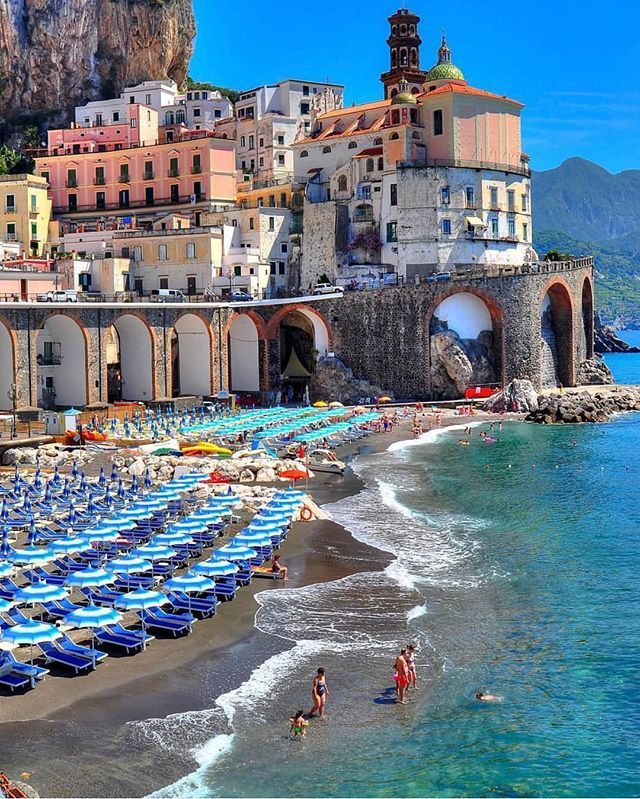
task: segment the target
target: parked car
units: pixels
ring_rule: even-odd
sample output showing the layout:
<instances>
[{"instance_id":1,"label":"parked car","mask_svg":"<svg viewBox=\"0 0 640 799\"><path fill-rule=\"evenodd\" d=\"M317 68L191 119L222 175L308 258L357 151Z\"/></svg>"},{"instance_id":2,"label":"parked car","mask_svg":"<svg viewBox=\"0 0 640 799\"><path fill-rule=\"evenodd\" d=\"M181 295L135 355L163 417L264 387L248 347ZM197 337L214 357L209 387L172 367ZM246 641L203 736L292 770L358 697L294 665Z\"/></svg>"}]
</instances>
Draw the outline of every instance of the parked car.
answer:
<instances>
[{"instance_id":1,"label":"parked car","mask_svg":"<svg viewBox=\"0 0 640 799\"><path fill-rule=\"evenodd\" d=\"M252 302L255 298L251 295L244 291L239 290L231 292L230 297L230 302Z\"/></svg>"},{"instance_id":2,"label":"parked car","mask_svg":"<svg viewBox=\"0 0 640 799\"><path fill-rule=\"evenodd\" d=\"M427 277L427 282L430 283L445 282L451 279L451 272L440 272L431 275Z\"/></svg>"},{"instance_id":3,"label":"parked car","mask_svg":"<svg viewBox=\"0 0 640 799\"><path fill-rule=\"evenodd\" d=\"M337 293L344 293L344 287L340 286L336 286L328 282L318 282L314 287L312 293L314 295L319 295Z\"/></svg>"},{"instance_id":4,"label":"parked car","mask_svg":"<svg viewBox=\"0 0 640 799\"><path fill-rule=\"evenodd\" d=\"M157 302L174 302L179 303L188 301L181 290L169 289L155 289L151 291L151 300Z\"/></svg>"},{"instance_id":5,"label":"parked car","mask_svg":"<svg viewBox=\"0 0 640 799\"><path fill-rule=\"evenodd\" d=\"M75 290L70 290L51 290L43 294L37 295L37 302L65 302L78 303L78 292Z\"/></svg>"}]
</instances>

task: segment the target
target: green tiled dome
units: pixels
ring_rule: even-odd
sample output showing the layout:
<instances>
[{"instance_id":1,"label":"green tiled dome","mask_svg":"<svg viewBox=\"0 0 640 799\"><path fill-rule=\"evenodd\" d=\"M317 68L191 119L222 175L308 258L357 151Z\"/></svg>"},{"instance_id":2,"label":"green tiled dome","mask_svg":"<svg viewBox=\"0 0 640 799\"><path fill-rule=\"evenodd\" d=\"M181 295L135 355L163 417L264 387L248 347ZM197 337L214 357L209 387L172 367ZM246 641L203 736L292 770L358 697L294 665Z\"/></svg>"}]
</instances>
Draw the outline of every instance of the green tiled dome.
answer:
<instances>
[{"instance_id":1,"label":"green tiled dome","mask_svg":"<svg viewBox=\"0 0 640 799\"><path fill-rule=\"evenodd\" d=\"M460 69L451 63L443 62L437 64L430 69L426 77L426 81L445 80L465 80L463 74Z\"/></svg>"},{"instance_id":2,"label":"green tiled dome","mask_svg":"<svg viewBox=\"0 0 640 799\"><path fill-rule=\"evenodd\" d=\"M399 104L417 104L417 101L414 95L409 92L401 92L394 96L391 102L392 105Z\"/></svg>"}]
</instances>

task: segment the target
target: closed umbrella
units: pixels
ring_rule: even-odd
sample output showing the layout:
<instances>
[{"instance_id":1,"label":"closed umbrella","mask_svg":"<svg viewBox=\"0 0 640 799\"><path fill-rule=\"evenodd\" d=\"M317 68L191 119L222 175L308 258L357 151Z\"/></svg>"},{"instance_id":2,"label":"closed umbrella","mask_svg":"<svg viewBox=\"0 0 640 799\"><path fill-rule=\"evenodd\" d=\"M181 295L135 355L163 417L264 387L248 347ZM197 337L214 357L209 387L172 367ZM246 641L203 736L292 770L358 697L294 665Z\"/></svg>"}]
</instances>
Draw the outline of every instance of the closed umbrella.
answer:
<instances>
[{"instance_id":1,"label":"closed umbrella","mask_svg":"<svg viewBox=\"0 0 640 799\"><path fill-rule=\"evenodd\" d=\"M92 653L93 668L96 669L95 633L94 635L94 629L108 625L118 623L122 618L121 614L112 608L100 607L91 602L85 607L79 608L71 612L64 617L64 623L69 626L81 629L91 629L92 641Z\"/></svg>"},{"instance_id":2,"label":"closed umbrella","mask_svg":"<svg viewBox=\"0 0 640 799\"><path fill-rule=\"evenodd\" d=\"M133 610L144 610L152 608L156 608L168 602L168 598L164 593L157 591L151 591L140 588L125 595L116 601L116 607L124 611ZM143 635L143 648L146 648L146 624L143 616L141 618Z\"/></svg>"},{"instance_id":3,"label":"closed umbrella","mask_svg":"<svg viewBox=\"0 0 640 799\"><path fill-rule=\"evenodd\" d=\"M61 637L62 633L53 626L53 625L37 621L31 618L27 622L13 626L3 632L3 640L7 643L19 645L30 645L31 649L31 665L33 665L33 646L42 643L51 642Z\"/></svg>"}]
</instances>

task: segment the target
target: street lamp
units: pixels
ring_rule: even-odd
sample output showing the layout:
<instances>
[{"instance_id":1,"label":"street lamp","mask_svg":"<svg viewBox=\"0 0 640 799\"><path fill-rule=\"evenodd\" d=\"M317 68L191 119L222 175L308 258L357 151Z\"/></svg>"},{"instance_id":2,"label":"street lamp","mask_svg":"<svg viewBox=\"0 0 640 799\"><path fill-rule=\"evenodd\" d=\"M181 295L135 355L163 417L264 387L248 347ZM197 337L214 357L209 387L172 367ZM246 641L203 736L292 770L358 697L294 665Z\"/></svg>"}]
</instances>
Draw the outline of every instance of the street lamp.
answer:
<instances>
[{"instance_id":1,"label":"street lamp","mask_svg":"<svg viewBox=\"0 0 640 799\"><path fill-rule=\"evenodd\" d=\"M19 397L19 394L16 383L12 383L10 388L7 393L8 398L11 400L12 406L12 425L11 438L13 439L17 438L17 401Z\"/></svg>"}]
</instances>

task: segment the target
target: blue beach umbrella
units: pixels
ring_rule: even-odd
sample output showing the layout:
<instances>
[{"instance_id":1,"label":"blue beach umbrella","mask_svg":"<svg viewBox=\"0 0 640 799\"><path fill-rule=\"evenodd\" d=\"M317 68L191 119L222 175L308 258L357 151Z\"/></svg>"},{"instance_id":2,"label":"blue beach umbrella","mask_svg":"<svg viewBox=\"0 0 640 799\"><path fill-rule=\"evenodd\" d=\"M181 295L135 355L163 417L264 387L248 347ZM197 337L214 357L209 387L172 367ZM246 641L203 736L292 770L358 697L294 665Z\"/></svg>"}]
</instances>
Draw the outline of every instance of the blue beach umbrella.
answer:
<instances>
[{"instance_id":1,"label":"blue beach umbrella","mask_svg":"<svg viewBox=\"0 0 640 799\"><path fill-rule=\"evenodd\" d=\"M171 547L176 546L187 545L193 543L192 537L186 533L169 530L167 532L157 535L154 539L155 543L166 545Z\"/></svg>"},{"instance_id":2,"label":"blue beach umbrella","mask_svg":"<svg viewBox=\"0 0 640 799\"><path fill-rule=\"evenodd\" d=\"M231 539L230 544L250 547L271 548L272 544L271 538L268 535L262 534L241 533Z\"/></svg>"},{"instance_id":3,"label":"blue beach umbrella","mask_svg":"<svg viewBox=\"0 0 640 799\"><path fill-rule=\"evenodd\" d=\"M168 598L164 593L157 591L151 591L140 588L123 596L115 603L117 608L125 611L134 610L145 610L158 607L169 602ZM146 624L143 616L141 619L143 634L143 648L146 648Z\"/></svg>"},{"instance_id":4,"label":"blue beach umbrella","mask_svg":"<svg viewBox=\"0 0 640 799\"><path fill-rule=\"evenodd\" d=\"M143 558L130 555L125 555L109 561L105 565L106 569L115 573L128 575L145 572L153 569L153 567L151 563Z\"/></svg>"},{"instance_id":5,"label":"blue beach umbrella","mask_svg":"<svg viewBox=\"0 0 640 799\"><path fill-rule=\"evenodd\" d=\"M49 542L47 549L51 552L57 554L62 554L80 552L87 548L88 548L89 542L85 539L78 536L64 538Z\"/></svg>"},{"instance_id":6,"label":"blue beach umbrella","mask_svg":"<svg viewBox=\"0 0 640 799\"><path fill-rule=\"evenodd\" d=\"M214 584L211 579L201 574L188 572L183 575L167 580L164 585L167 590L172 591L176 590L186 593L188 597L188 612L191 613L191 602L190 597L191 593L199 593L213 590Z\"/></svg>"},{"instance_id":7,"label":"blue beach umbrella","mask_svg":"<svg viewBox=\"0 0 640 799\"><path fill-rule=\"evenodd\" d=\"M222 559L216 560L206 560L196 564L192 567L191 572L213 578L231 576L235 574L239 571L239 567L235 564Z\"/></svg>"},{"instance_id":8,"label":"blue beach umbrella","mask_svg":"<svg viewBox=\"0 0 640 799\"><path fill-rule=\"evenodd\" d=\"M27 622L13 626L3 632L3 638L4 642L11 643L18 645L29 645L31 648L31 663L33 666L33 646L40 643L51 642L61 637L62 633L52 625L30 619Z\"/></svg>"},{"instance_id":9,"label":"blue beach umbrella","mask_svg":"<svg viewBox=\"0 0 640 799\"><path fill-rule=\"evenodd\" d=\"M122 616L115 609L106 607L99 607L91 602L85 607L81 607L71 612L64 617L64 624L80 629L90 629L92 637L92 654L93 668L96 668L95 636L94 630L103 626L117 623L122 620Z\"/></svg>"},{"instance_id":10,"label":"blue beach umbrella","mask_svg":"<svg viewBox=\"0 0 640 799\"><path fill-rule=\"evenodd\" d=\"M89 568L82 571L77 571L67 575L65 581L66 585L76 588L97 588L106 586L114 583L115 577L104 569L93 569Z\"/></svg>"},{"instance_id":11,"label":"blue beach umbrella","mask_svg":"<svg viewBox=\"0 0 640 799\"><path fill-rule=\"evenodd\" d=\"M68 591L64 587L56 585L50 585L43 581L39 581L23 587L16 591L13 598L16 603L34 606L37 604L42 604L47 602L60 601L64 599L68 596Z\"/></svg>"},{"instance_id":12,"label":"blue beach umbrella","mask_svg":"<svg viewBox=\"0 0 640 799\"><path fill-rule=\"evenodd\" d=\"M251 548L245 546L229 544L217 550L215 550L212 556L221 557L232 562L240 560L245 561L258 557L257 551Z\"/></svg>"},{"instance_id":13,"label":"blue beach umbrella","mask_svg":"<svg viewBox=\"0 0 640 799\"><path fill-rule=\"evenodd\" d=\"M0 598L0 614L7 613L15 604L11 601Z\"/></svg>"},{"instance_id":14,"label":"blue beach umbrella","mask_svg":"<svg viewBox=\"0 0 640 799\"><path fill-rule=\"evenodd\" d=\"M11 563L4 562L0 562L0 578L3 577L9 576L13 574L14 568Z\"/></svg>"},{"instance_id":15,"label":"blue beach umbrella","mask_svg":"<svg viewBox=\"0 0 640 799\"><path fill-rule=\"evenodd\" d=\"M177 552L172 548L168 546L150 542L134 549L131 554L133 556L155 561L169 560L177 555Z\"/></svg>"},{"instance_id":16,"label":"blue beach umbrella","mask_svg":"<svg viewBox=\"0 0 640 799\"><path fill-rule=\"evenodd\" d=\"M83 531L79 531L77 537L83 539L87 544L92 543L107 543L115 541L119 538L119 533L117 529L113 529L98 527L100 528L90 528Z\"/></svg>"},{"instance_id":17,"label":"blue beach umbrella","mask_svg":"<svg viewBox=\"0 0 640 799\"><path fill-rule=\"evenodd\" d=\"M45 563L53 559L53 554L46 549L34 546L28 546L22 549L14 549L9 559L16 565L35 565Z\"/></svg>"}]
</instances>

